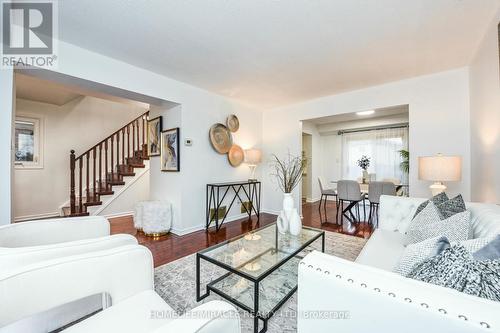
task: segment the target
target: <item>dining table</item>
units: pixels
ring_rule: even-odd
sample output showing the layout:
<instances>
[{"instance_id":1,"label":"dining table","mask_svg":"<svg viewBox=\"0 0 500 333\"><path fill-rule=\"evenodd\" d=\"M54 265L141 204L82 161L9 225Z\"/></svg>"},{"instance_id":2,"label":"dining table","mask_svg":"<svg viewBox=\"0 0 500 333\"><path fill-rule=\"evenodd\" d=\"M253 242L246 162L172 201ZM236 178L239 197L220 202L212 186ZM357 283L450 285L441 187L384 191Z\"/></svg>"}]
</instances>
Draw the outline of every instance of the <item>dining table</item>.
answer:
<instances>
[{"instance_id":1,"label":"dining table","mask_svg":"<svg viewBox=\"0 0 500 333\"><path fill-rule=\"evenodd\" d=\"M360 185L360 189L362 193L367 194L369 193L369 182L367 183L359 182L358 180L358 182ZM401 184L395 184L396 188L396 193L397 193L403 188L408 188L409 186L408 184L404 184L400 183ZM335 184L339 183L337 182L339 181L330 181L330 183Z\"/></svg>"}]
</instances>

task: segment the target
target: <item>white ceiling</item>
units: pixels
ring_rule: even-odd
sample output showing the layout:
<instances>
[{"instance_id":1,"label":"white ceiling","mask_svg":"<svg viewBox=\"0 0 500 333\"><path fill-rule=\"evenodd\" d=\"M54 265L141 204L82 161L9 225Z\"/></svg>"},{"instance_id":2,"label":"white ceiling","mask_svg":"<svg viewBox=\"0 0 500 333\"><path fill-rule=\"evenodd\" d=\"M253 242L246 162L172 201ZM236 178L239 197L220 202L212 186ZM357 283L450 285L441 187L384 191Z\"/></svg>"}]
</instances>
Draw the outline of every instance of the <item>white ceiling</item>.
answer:
<instances>
[{"instance_id":1,"label":"white ceiling","mask_svg":"<svg viewBox=\"0 0 500 333\"><path fill-rule=\"evenodd\" d=\"M316 125L321 125L333 123L345 122L370 119L384 117L406 114L408 114L409 110L409 105L401 105L399 106L394 106L382 108L374 109L375 113L368 115L357 115L356 112L339 114L317 118L309 119L303 121ZM357 110L360 111L369 111L367 110Z\"/></svg>"},{"instance_id":2,"label":"white ceiling","mask_svg":"<svg viewBox=\"0 0 500 333\"><path fill-rule=\"evenodd\" d=\"M61 106L81 96L81 95L61 85L48 81L21 74L16 74L15 85L16 83L16 98L18 98Z\"/></svg>"},{"instance_id":3,"label":"white ceiling","mask_svg":"<svg viewBox=\"0 0 500 333\"><path fill-rule=\"evenodd\" d=\"M137 100L122 97L113 90L111 94L106 91L107 86L99 86L98 89L90 89L84 86L78 85L81 80L72 81L72 84L43 78L34 75L44 74L39 70L32 71L28 70L17 70L15 79L16 89L16 98L18 98L61 106L66 104L79 97L86 96L90 96L119 103L138 106L144 108L149 108L149 104L145 102L141 102Z\"/></svg>"},{"instance_id":4,"label":"white ceiling","mask_svg":"<svg viewBox=\"0 0 500 333\"><path fill-rule=\"evenodd\" d=\"M59 36L65 41L196 86L261 107L272 107L345 91L463 66L469 63L486 29L500 5L500 0L299 0L292 1L278 0L160 0L138 1L109 0L96 2L92 0L65 0L59 2Z\"/></svg>"}]
</instances>

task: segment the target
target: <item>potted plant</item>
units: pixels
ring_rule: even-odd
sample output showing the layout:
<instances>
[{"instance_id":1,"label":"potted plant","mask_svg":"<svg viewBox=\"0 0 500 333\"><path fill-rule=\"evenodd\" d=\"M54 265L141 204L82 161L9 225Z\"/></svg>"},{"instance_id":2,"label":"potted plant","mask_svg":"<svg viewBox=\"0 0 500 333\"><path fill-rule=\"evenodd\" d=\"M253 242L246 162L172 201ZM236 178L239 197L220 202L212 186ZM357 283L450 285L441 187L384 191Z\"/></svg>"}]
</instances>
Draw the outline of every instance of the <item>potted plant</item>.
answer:
<instances>
[{"instance_id":1,"label":"potted plant","mask_svg":"<svg viewBox=\"0 0 500 333\"><path fill-rule=\"evenodd\" d=\"M295 207L292 195L292 191L300 182L302 178L304 170L307 165L307 158L300 156L294 156L290 154L284 159L281 159L274 155L273 156L272 166L274 170L273 176L274 176L280 189L284 193L283 205L283 209L279 215L277 223L278 229L281 233L285 233L288 231L293 235L299 235L302 228L300 217Z\"/></svg>"},{"instance_id":2,"label":"potted plant","mask_svg":"<svg viewBox=\"0 0 500 333\"><path fill-rule=\"evenodd\" d=\"M402 171L406 174L410 173L409 172L409 154L410 154L408 150L400 150L398 151L402 159L402 162L400 163L400 167Z\"/></svg>"},{"instance_id":3,"label":"potted plant","mask_svg":"<svg viewBox=\"0 0 500 333\"><path fill-rule=\"evenodd\" d=\"M368 182L369 176L367 169L369 168L370 164L370 158L365 155L363 155L357 162L359 167L363 170L362 175L362 181L363 183L367 183Z\"/></svg>"}]
</instances>

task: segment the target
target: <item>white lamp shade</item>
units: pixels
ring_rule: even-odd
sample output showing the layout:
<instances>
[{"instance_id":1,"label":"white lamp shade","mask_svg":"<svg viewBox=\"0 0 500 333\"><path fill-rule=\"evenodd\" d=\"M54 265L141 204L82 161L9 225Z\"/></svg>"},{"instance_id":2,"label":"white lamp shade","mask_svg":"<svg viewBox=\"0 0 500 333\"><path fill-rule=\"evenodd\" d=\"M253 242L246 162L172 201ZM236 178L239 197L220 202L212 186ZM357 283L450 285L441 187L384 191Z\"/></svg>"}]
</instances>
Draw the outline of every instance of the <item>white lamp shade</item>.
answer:
<instances>
[{"instance_id":1,"label":"white lamp shade","mask_svg":"<svg viewBox=\"0 0 500 333\"><path fill-rule=\"evenodd\" d=\"M245 152L244 162L247 164L252 165L256 165L260 163L261 163L262 158L262 154L260 150L258 149L246 149Z\"/></svg>"},{"instance_id":2,"label":"white lamp shade","mask_svg":"<svg viewBox=\"0 0 500 333\"><path fill-rule=\"evenodd\" d=\"M449 181L461 181L461 170L462 160L461 156L445 156L440 155L436 156L418 157L419 167L419 179L421 180L436 181L440 182Z\"/></svg>"}]
</instances>

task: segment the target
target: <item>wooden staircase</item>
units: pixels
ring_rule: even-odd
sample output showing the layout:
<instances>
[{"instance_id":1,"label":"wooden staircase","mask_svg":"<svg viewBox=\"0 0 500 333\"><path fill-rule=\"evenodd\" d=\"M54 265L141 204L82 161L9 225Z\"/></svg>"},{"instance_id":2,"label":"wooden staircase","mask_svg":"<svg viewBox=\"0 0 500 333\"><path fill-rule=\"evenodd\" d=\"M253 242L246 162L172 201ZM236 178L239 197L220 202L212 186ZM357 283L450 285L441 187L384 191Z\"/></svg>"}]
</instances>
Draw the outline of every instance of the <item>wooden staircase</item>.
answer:
<instances>
[{"instance_id":1,"label":"wooden staircase","mask_svg":"<svg viewBox=\"0 0 500 333\"><path fill-rule=\"evenodd\" d=\"M70 158L70 205L63 208L63 216L89 216L88 207L102 205L101 197L114 194L113 187L125 185L125 177L135 177L135 168L145 168L144 160L149 160L147 149L147 128L149 111L130 122L79 156L75 156L75 151L71 149Z\"/></svg>"}]
</instances>

